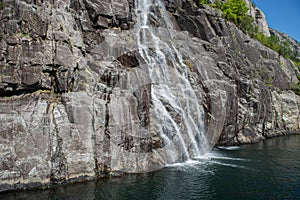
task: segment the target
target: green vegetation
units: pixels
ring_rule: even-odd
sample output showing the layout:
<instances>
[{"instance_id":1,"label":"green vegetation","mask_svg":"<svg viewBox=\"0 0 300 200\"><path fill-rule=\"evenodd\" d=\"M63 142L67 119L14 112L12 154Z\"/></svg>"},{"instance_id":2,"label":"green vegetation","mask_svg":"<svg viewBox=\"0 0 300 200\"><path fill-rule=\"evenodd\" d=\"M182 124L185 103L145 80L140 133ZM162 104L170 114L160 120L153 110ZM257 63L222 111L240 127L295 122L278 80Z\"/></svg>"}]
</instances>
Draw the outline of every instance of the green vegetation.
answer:
<instances>
[{"instance_id":1,"label":"green vegetation","mask_svg":"<svg viewBox=\"0 0 300 200\"><path fill-rule=\"evenodd\" d=\"M269 37L265 36L262 32L259 32L251 36L256 39L266 46L272 49L277 52L281 55L288 59L290 59L293 63L298 69L300 72L300 60L297 59L297 55L294 54L291 49L290 45L288 41L280 41L276 36L272 35ZM298 82L294 83L294 85L292 88L292 90L296 93L294 94L300 95L300 76L296 71L297 79L298 77ZM268 85L268 80L266 83L267 87ZM281 63L280 63L281 65L283 64Z\"/></svg>"},{"instance_id":2,"label":"green vegetation","mask_svg":"<svg viewBox=\"0 0 300 200\"><path fill-rule=\"evenodd\" d=\"M217 0L213 3L209 3L209 0L193 0L196 2L203 4L209 4L213 7L222 11L222 14L225 19L234 23L244 32L248 34L251 37L256 39L266 46L272 49L277 52L281 55L293 61L296 66L300 66L300 60L297 60L296 57L292 51L290 45L288 41L280 41L277 37L273 35L269 37L265 36L263 33L258 31L258 27L254 26L253 22L253 18L247 14L249 9L246 4L243 0L228 0L222 3L220 0Z\"/></svg>"},{"instance_id":3,"label":"green vegetation","mask_svg":"<svg viewBox=\"0 0 300 200\"><path fill-rule=\"evenodd\" d=\"M265 82L266 86L271 87L273 86L273 78L272 77L268 77L265 81L264 79L264 84Z\"/></svg>"},{"instance_id":4,"label":"green vegetation","mask_svg":"<svg viewBox=\"0 0 300 200\"><path fill-rule=\"evenodd\" d=\"M14 35L18 37L25 38L26 36L26 38L31 36L28 34L30 33L17 33Z\"/></svg>"},{"instance_id":5,"label":"green vegetation","mask_svg":"<svg viewBox=\"0 0 300 200\"><path fill-rule=\"evenodd\" d=\"M292 51L289 41L280 41L279 38L272 34L270 37L265 36L262 32L259 31L258 27L254 25L253 21L254 21L252 17L247 14L249 8L247 7L246 3L242 0L228 0L224 2L217 0L213 3L208 0L193 0L197 3L204 4L208 4L213 7L217 9L221 10L223 17L227 20L232 22L236 24L240 29L251 37L256 39L266 46L277 52L281 55L291 60L294 64L300 71L300 62L297 58L296 52ZM294 90L296 94L300 95L300 83L295 84ZM298 76L299 81L300 81L300 76Z\"/></svg>"},{"instance_id":6,"label":"green vegetation","mask_svg":"<svg viewBox=\"0 0 300 200\"><path fill-rule=\"evenodd\" d=\"M277 52L281 55L294 61L294 63L295 63L299 62L293 54L290 45L287 41L279 41L279 40L276 36L272 35L269 37L265 36L262 32L255 33L252 37L256 39L266 46L272 49Z\"/></svg>"},{"instance_id":7,"label":"green vegetation","mask_svg":"<svg viewBox=\"0 0 300 200\"><path fill-rule=\"evenodd\" d=\"M187 67L191 68L193 66L191 62L187 60L184 60L183 62Z\"/></svg>"},{"instance_id":8,"label":"green vegetation","mask_svg":"<svg viewBox=\"0 0 300 200\"><path fill-rule=\"evenodd\" d=\"M224 17L229 21L233 22L238 25L241 25L245 19L248 15L247 14L248 8L243 0L228 0L221 4L220 0L216 0L215 4L214 2L215 7L221 9Z\"/></svg>"},{"instance_id":9,"label":"green vegetation","mask_svg":"<svg viewBox=\"0 0 300 200\"><path fill-rule=\"evenodd\" d=\"M295 93L295 94L300 95L300 74L296 72L296 75L298 79L298 83L295 83L293 87L294 88L292 88Z\"/></svg>"},{"instance_id":10,"label":"green vegetation","mask_svg":"<svg viewBox=\"0 0 300 200\"><path fill-rule=\"evenodd\" d=\"M294 85L293 90L294 93L300 96L300 82L298 82L298 83Z\"/></svg>"},{"instance_id":11,"label":"green vegetation","mask_svg":"<svg viewBox=\"0 0 300 200\"><path fill-rule=\"evenodd\" d=\"M198 3L203 4L210 4L210 6L211 6L218 9L222 11L222 13L223 17L229 21L231 21L238 25L240 25L244 24L244 25L248 24L249 20L252 24L253 20L249 15L248 17L247 12L249 9L246 4L243 0L228 0L222 3L221 2L220 0L217 0L213 3L208 3L211 1L207 0L198 0ZM197 2L197 0L193 0L196 2Z\"/></svg>"},{"instance_id":12,"label":"green vegetation","mask_svg":"<svg viewBox=\"0 0 300 200\"><path fill-rule=\"evenodd\" d=\"M4 5L1 1L0 3L0 10L3 10L4 9Z\"/></svg>"},{"instance_id":13,"label":"green vegetation","mask_svg":"<svg viewBox=\"0 0 300 200\"><path fill-rule=\"evenodd\" d=\"M300 61L296 59L292 59L293 64L296 66L298 66L299 72L300 70ZM300 79L299 78L299 80L300 80Z\"/></svg>"},{"instance_id":14,"label":"green vegetation","mask_svg":"<svg viewBox=\"0 0 300 200\"><path fill-rule=\"evenodd\" d=\"M203 5L205 4L209 4L209 0L199 0L199 3Z\"/></svg>"},{"instance_id":15,"label":"green vegetation","mask_svg":"<svg viewBox=\"0 0 300 200\"><path fill-rule=\"evenodd\" d=\"M251 36L257 33L258 32L258 28L253 25L253 18L247 14L247 13L249 9L246 4L245 1L241 0L228 0L224 2L222 2L219 0L217 0L213 3L208 3L211 1L207 0L193 0L201 4L209 4L213 7L222 11L222 14L225 19L234 23L243 31Z\"/></svg>"}]
</instances>

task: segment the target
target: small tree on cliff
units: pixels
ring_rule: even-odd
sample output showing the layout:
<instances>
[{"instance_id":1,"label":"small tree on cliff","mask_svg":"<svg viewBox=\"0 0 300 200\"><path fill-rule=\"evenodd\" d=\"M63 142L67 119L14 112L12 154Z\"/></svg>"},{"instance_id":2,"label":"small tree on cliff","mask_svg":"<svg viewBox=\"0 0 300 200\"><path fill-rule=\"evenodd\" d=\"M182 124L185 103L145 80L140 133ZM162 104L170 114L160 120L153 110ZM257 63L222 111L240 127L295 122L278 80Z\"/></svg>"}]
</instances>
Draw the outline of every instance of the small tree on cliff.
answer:
<instances>
[{"instance_id":1,"label":"small tree on cliff","mask_svg":"<svg viewBox=\"0 0 300 200\"><path fill-rule=\"evenodd\" d=\"M253 24L253 18L247 14L247 13L249 9L246 4L244 0L228 0L224 1L217 0L213 1L215 2L210 4L211 6L218 9L222 11L222 14L225 19L234 23L241 29L245 32L246 32L250 35L254 35L257 31L255 26ZM211 1L205 0L200 0L200 3L207 3Z\"/></svg>"},{"instance_id":2,"label":"small tree on cliff","mask_svg":"<svg viewBox=\"0 0 300 200\"><path fill-rule=\"evenodd\" d=\"M223 14L226 19L233 22L238 25L242 24L245 19L249 20L248 19L247 11L249 10L249 9L246 4L245 1L241 0L228 0L223 3L222 2L221 9Z\"/></svg>"},{"instance_id":3,"label":"small tree on cliff","mask_svg":"<svg viewBox=\"0 0 300 200\"><path fill-rule=\"evenodd\" d=\"M204 4L209 4L211 2L208 0L199 0L199 3L203 5ZM197 2L196 0L195 2Z\"/></svg>"}]
</instances>

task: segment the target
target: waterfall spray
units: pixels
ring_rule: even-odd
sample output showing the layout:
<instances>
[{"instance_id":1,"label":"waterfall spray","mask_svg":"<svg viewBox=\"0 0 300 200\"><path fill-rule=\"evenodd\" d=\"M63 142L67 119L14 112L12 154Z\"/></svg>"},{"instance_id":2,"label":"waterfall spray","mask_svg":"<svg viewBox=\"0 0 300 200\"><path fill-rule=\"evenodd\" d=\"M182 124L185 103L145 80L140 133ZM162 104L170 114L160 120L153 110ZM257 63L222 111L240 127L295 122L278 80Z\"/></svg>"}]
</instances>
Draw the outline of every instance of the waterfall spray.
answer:
<instances>
[{"instance_id":1,"label":"waterfall spray","mask_svg":"<svg viewBox=\"0 0 300 200\"><path fill-rule=\"evenodd\" d=\"M173 28L163 3L159 0L136 0L137 30L137 37L138 49L146 63L146 67L148 71L151 80L152 118L163 142L168 155L166 155L167 163L171 163L188 160L202 155L207 152L207 143L204 131L203 115L204 111L188 79L188 68L184 63L181 55L172 42L172 34ZM163 40L159 36L162 32L167 35L168 41Z\"/></svg>"}]
</instances>

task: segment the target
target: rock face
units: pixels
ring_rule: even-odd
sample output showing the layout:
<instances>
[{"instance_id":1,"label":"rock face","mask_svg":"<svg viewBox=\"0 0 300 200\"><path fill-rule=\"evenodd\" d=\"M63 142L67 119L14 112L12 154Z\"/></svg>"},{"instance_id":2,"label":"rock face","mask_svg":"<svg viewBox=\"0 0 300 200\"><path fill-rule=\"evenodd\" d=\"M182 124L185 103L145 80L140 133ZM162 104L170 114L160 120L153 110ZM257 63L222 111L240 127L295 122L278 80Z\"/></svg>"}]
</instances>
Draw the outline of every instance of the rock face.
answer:
<instances>
[{"instance_id":1,"label":"rock face","mask_svg":"<svg viewBox=\"0 0 300 200\"><path fill-rule=\"evenodd\" d=\"M254 19L254 23L265 36L270 37L271 35L266 18L263 12L252 3L251 0L245 0L246 3L249 8L248 14Z\"/></svg>"},{"instance_id":2,"label":"rock face","mask_svg":"<svg viewBox=\"0 0 300 200\"><path fill-rule=\"evenodd\" d=\"M166 145L157 128L153 114L153 100L151 96L154 85L145 66L145 60L138 48L136 32L137 14L133 0L59 0L55 1L7 0L2 2L3 7L0 11L0 124L0 191L22 188L34 183L56 183L83 177L90 177L127 172L139 172L157 169L166 165ZM218 139L219 145L233 145L256 142L268 137L299 132L300 128L300 97L294 94L290 88L299 81L296 75L298 69L292 63L243 33L233 24L224 20L218 11L208 8L198 8L191 0L164 0L169 20L166 20L161 7L154 5L150 9L155 14L148 24L158 28L156 34L165 41L171 41L164 33L169 32L173 43L183 59L177 61L187 68L187 77L204 109L203 121L208 142L212 147ZM182 120L171 107L165 106L179 125ZM167 121L164 126L169 127Z\"/></svg>"},{"instance_id":3,"label":"rock face","mask_svg":"<svg viewBox=\"0 0 300 200\"><path fill-rule=\"evenodd\" d=\"M284 42L285 42L289 45L291 52L296 59L300 60L300 43L292 38L291 38L287 35L278 31L274 30L275 29L270 29L270 32L278 38L279 38L279 41Z\"/></svg>"}]
</instances>

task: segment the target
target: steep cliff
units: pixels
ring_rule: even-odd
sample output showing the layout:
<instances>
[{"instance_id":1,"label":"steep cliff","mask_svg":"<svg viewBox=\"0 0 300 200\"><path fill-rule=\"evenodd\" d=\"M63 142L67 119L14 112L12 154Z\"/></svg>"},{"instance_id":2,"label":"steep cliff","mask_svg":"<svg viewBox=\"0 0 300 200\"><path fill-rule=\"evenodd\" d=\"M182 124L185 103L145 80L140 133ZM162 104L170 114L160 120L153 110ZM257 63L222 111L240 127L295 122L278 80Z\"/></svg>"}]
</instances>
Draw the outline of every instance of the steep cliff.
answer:
<instances>
[{"instance_id":1,"label":"steep cliff","mask_svg":"<svg viewBox=\"0 0 300 200\"><path fill-rule=\"evenodd\" d=\"M285 34L270 28L270 34L271 32L273 36L274 35L282 42L286 42L288 45L289 46L291 55L298 60L300 60L300 43L292 38Z\"/></svg>"},{"instance_id":2,"label":"steep cliff","mask_svg":"<svg viewBox=\"0 0 300 200\"><path fill-rule=\"evenodd\" d=\"M149 13L144 13L133 0L58 0L54 1L32 0L1 0L0 21L0 123L0 191L21 188L29 185L54 183L83 178L128 172L140 172L158 169L169 163L185 160L188 155L194 155L196 150L203 153L216 144L225 145L232 145L256 142L268 137L299 132L300 128L300 98L290 89L299 82L296 73L300 74L297 67L291 62L242 32L234 24L224 20L219 11L207 6L196 5L192 0L175 0L155 1L149 8ZM199 134L205 134L205 141L190 129L192 121L195 127L203 127ZM140 32L144 28L139 15L147 18L146 26L152 27L150 32ZM153 62L153 58L157 59L159 67ZM195 150L194 143L202 147ZM171 81L162 83L159 78ZM186 116L193 119L186 123ZM149 39L152 33L156 36Z\"/></svg>"},{"instance_id":3,"label":"steep cliff","mask_svg":"<svg viewBox=\"0 0 300 200\"><path fill-rule=\"evenodd\" d=\"M251 2L251 0L245 0L247 7L249 8L248 13L254 20L254 25L258 26L260 31L264 33L266 36L270 37L271 35L264 13Z\"/></svg>"}]
</instances>

